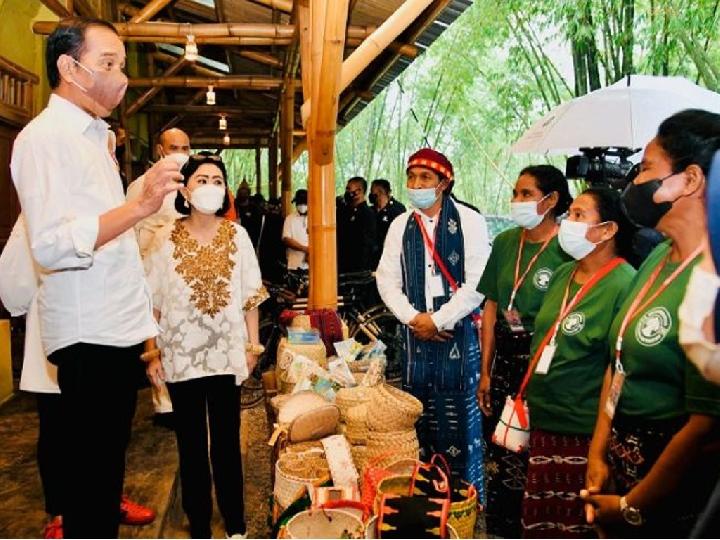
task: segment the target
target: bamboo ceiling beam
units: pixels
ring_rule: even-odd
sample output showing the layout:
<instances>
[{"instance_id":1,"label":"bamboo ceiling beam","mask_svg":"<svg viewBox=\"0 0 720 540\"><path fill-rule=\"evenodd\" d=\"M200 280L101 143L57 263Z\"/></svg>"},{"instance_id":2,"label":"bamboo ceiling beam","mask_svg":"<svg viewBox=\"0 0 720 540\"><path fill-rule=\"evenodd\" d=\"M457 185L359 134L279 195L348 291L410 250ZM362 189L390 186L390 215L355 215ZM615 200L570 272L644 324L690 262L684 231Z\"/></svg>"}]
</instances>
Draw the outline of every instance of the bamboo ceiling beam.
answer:
<instances>
[{"instance_id":1,"label":"bamboo ceiling beam","mask_svg":"<svg viewBox=\"0 0 720 540\"><path fill-rule=\"evenodd\" d=\"M285 13L292 13L293 8L293 4L292 0L249 0L254 3L278 10Z\"/></svg>"},{"instance_id":2,"label":"bamboo ceiling beam","mask_svg":"<svg viewBox=\"0 0 720 540\"><path fill-rule=\"evenodd\" d=\"M281 79L263 76L230 76L210 78L206 78L183 76L174 76L172 77L140 78L134 78L129 80L129 87L159 86L164 87L205 88L209 86L216 88L237 88L249 90L268 90L280 88L283 82Z\"/></svg>"},{"instance_id":3,"label":"bamboo ceiling beam","mask_svg":"<svg viewBox=\"0 0 720 540\"><path fill-rule=\"evenodd\" d=\"M190 63L190 67L196 74L211 77L221 77L226 75L226 73L208 68L201 65L195 62ZM152 53L152 57L157 61L171 64L182 58L171 54L161 52Z\"/></svg>"},{"instance_id":4,"label":"bamboo ceiling beam","mask_svg":"<svg viewBox=\"0 0 720 540\"><path fill-rule=\"evenodd\" d=\"M257 23L223 23L199 24L164 22L123 23L113 23L120 36L124 38L161 37L174 38L180 38L184 41L189 34L194 35L198 43L207 38L231 38L244 37L274 39L292 39L296 28L292 25ZM37 34L48 35L57 27L58 22L52 21L38 21L33 24L33 32Z\"/></svg>"},{"instance_id":5,"label":"bamboo ceiling beam","mask_svg":"<svg viewBox=\"0 0 720 540\"><path fill-rule=\"evenodd\" d=\"M44 5L60 18L65 18L71 15L70 11L58 0L41 0L42 4Z\"/></svg>"},{"instance_id":6,"label":"bamboo ceiling beam","mask_svg":"<svg viewBox=\"0 0 720 540\"><path fill-rule=\"evenodd\" d=\"M130 23L143 23L148 21L163 9L175 0L150 0L138 13L134 15L130 21Z\"/></svg>"},{"instance_id":7,"label":"bamboo ceiling beam","mask_svg":"<svg viewBox=\"0 0 720 540\"><path fill-rule=\"evenodd\" d=\"M161 91L162 87L158 86L153 86L136 99L126 110L126 115L130 116L136 113L146 104L152 99ZM163 78L171 76L182 69L187 63L183 57L179 57L163 72L162 76Z\"/></svg>"},{"instance_id":8,"label":"bamboo ceiling beam","mask_svg":"<svg viewBox=\"0 0 720 540\"><path fill-rule=\"evenodd\" d=\"M147 112L151 112L165 114L184 113L201 116L209 116L226 114L228 117L235 116L268 116L274 112L275 108L249 108L238 106L206 105L162 104L150 104L144 108Z\"/></svg>"},{"instance_id":9,"label":"bamboo ceiling beam","mask_svg":"<svg viewBox=\"0 0 720 540\"><path fill-rule=\"evenodd\" d=\"M238 137L234 138L231 136L229 145L224 144L223 136L203 136L201 137L191 137L191 143L193 147L198 148L208 147L223 148L246 148L267 147L270 143L270 137Z\"/></svg>"},{"instance_id":10,"label":"bamboo ceiling beam","mask_svg":"<svg viewBox=\"0 0 720 540\"><path fill-rule=\"evenodd\" d=\"M86 0L74 0L74 8L76 12L85 17L97 19L99 16L93 6Z\"/></svg>"},{"instance_id":11,"label":"bamboo ceiling beam","mask_svg":"<svg viewBox=\"0 0 720 540\"><path fill-rule=\"evenodd\" d=\"M185 118L186 114L182 113L177 115L171 119L159 129L157 133L159 134L166 130L176 126L178 124ZM188 106L194 105L200 102L205 96L205 90L200 90L194 94L190 101L189 100Z\"/></svg>"},{"instance_id":12,"label":"bamboo ceiling beam","mask_svg":"<svg viewBox=\"0 0 720 540\"><path fill-rule=\"evenodd\" d=\"M217 126L212 127L202 126L195 126L184 123L184 128L188 133L192 139L193 136L198 137L204 137L223 136L227 134L232 138L267 137L271 137L271 128L253 128L245 127L247 128L238 127L231 129L221 131L217 129Z\"/></svg>"},{"instance_id":13,"label":"bamboo ceiling beam","mask_svg":"<svg viewBox=\"0 0 720 540\"><path fill-rule=\"evenodd\" d=\"M279 69L283 68L283 62L274 56L273 55L259 52L249 51L231 51L241 57L266 65Z\"/></svg>"}]
</instances>

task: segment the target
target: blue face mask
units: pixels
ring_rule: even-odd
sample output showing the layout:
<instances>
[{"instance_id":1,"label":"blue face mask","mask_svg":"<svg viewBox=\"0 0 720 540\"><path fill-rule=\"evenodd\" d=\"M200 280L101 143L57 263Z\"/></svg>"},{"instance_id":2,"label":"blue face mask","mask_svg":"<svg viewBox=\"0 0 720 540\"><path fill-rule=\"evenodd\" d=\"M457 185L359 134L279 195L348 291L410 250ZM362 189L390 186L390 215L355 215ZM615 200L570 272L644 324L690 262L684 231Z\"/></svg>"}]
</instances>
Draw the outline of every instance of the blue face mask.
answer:
<instances>
[{"instance_id":1,"label":"blue face mask","mask_svg":"<svg viewBox=\"0 0 720 540\"><path fill-rule=\"evenodd\" d=\"M431 207L437 200L436 188L410 189L407 190L410 204L417 209L426 209Z\"/></svg>"}]
</instances>

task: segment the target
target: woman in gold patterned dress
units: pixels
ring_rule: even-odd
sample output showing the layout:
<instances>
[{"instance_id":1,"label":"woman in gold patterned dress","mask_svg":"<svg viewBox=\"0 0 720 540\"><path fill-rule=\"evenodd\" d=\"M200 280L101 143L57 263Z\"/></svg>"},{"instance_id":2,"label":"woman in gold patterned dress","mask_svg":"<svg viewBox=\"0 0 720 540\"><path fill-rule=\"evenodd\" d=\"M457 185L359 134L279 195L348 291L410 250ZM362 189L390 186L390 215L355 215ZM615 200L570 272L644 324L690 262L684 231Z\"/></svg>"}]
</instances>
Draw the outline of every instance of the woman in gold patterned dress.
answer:
<instances>
[{"instance_id":1,"label":"woman in gold patterned dress","mask_svg":"<svg viewBox=\"0 0 720 540\"><path fill-rule=\"evenodd\" d=\"M212 497L211 486L214 480L216 497L228 538L244 538L246 534L244 515L242 472L239 438L239 386L256 365L258 351L258 306L267 296L251 241L242 227L221 217L229 206L225 167L218 155L195 154L182 169L184 187L179 190L175 207L184 216L159 233L145 261L155 314L161 330L158 340L148 340L143 358L148 362L147 373L153 385L165 380L172 401L179 454L183 509L188 517L192 538L211 538Z\"/></svg>"}]
</instances>

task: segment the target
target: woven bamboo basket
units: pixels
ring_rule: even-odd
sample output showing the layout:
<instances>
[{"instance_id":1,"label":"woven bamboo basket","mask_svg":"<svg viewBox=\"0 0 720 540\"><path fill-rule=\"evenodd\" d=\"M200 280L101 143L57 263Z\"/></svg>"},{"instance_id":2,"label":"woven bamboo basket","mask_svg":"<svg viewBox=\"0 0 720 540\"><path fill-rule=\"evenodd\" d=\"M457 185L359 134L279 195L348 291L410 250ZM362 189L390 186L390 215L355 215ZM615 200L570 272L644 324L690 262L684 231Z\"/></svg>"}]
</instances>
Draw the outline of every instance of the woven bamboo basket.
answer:
<instances>
[{"instance_id":1,"label":"woven bamboo basket","mask_svg":"<svg viewBox=\"0 0 720 540\"><path fill-rule=\"evenodd\" d=\"M336 393L335 400L335 404L339 407L341 415L341 419L346 422L347 418L347 411L351 408L369 401L371 397L371 390L366 387L355 387L351 388L342 388Z\"/></svg>"},{"instance_id":2,"label":"woven bamboo basket","mask_svg":"<svg viewBox=\"0 0 720 540\"><path fill-rule=\"evenodd\" d=\"M478 509L477 504L477 492L472 485L467 484L460 489L453 490L448 519L448 524L453 526L457 531L460 538L473 538Z\"/></svg>"},{"instance_id":3,"label":"woven bamboo basket","mask_svg":"<svg viewBox=\"0 0 720 540\"><path fill-rule=\"evenodd\" d=\"M386 384L380 384L372 389L372 407L368 407L368 414L367 421L369 430L377 432L389 432L413 429L416 422L422 413L424 405L416 398L408 393Z\"/></svg>"},{"instance_id":4,"label":"woven bamboo basket","mask_svg":"<svg viewBox=\"0 0 720 540\"><path fill-rule=\"evenodd\" d=\"M370 459L381 456L392 456L392 460L396 461L404 459L418 459L419 455L419 444L416 433L414 429L409 430L386 432L377 432L369 431L367 441L367 457Z\"/></svg>"},{"instance_id":5,"label":"woven bamboo basket","mask_svg":"<svg viewBox=\"0 0 720 540\"><path fill-rule=\"evenodd\" d=\"M310 452L315 453L324 454L324 448L320 440L314 440L312 441L308 441L296 443L288 443L281 449L281 453L291 453L296 454Z\"/></svg>"},{"instance_id":6,"label":"woven bamboo basket","mask_svg":"<svg viewBox=\"0 0 720 540\"><path fill-rule=\"evenodd\" d=\"M354 445L350 447L353 460L360 476L362 476L364 468L367 462L367 447L364 445Z\"/></svg>"},{"instance_id":7,"label":"woven bamboo basket","mask_svg":"<svg viewBox=\"0 0 720 540\"><path fill-rule=\"evenodd\" d=\"M368 408L366 404L361 404L351 408L347 412L346 428L345 435L351 443L361 445L366 443L368 436L368 430L366 420Z\"/></svg>"},{"instance_id":8,"label":"woven bamboo basket","mask_svg":"<svg viewBox=\"0 0 720 540\"><path fill-rule=\"evenodd\" d=\"M377 516L372 516L366 525L365 532L365 539L376 539L380 537L377 531ZM448 522L447 529L447 537L452 539L463 538L472 538L472 535L468 536L460 536L453 526Z\"/></svg>"},{"instance_id":9,"label":"woven bamboo basket","mask_svg":"<svg viewBox=\"0 0 720 540\"><path fill-rule=\"evenodd\" d=\"M285 453L280 456L275 465L275 475L274 496L278 504L283 508L289 507L298 497L306 485L317 486L329 480L331 476L326 458L315 452L302 452L300 453Z\"/></svg>"},{"instance_id":10,"label":"woven bamboo basket","mask_svg":"<svg viewBox=\"0 0 720 540\"><path fill-rule=\"evenodd\" d=\"M344 510L334 509L318 509L303 511L292 517L285 527L285 538L300 539L320 538L325 539L354 538L363 538L365 529L362 521L352 513Z\"/></svg>"}]
</instances>

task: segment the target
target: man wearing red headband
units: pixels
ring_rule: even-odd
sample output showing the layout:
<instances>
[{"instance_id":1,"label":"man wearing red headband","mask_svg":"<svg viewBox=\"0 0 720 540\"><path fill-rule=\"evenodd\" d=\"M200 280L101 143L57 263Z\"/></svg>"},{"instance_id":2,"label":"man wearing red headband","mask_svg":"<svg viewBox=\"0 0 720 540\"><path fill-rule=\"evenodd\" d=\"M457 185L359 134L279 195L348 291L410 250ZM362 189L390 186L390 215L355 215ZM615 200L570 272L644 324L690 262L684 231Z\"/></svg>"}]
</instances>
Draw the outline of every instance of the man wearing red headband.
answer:
<instances>
[{"instance_id":1,"label":"man wearing red headband","mask_svg":"<svg viewBox=\"0 0 720 540\"><path fill-rule=\"evenodd\" d=\"M390 226L381 259L376 273L378 289L384 301L402 323L408 325L405 354L403 360L403 387L423 402L424 412L418 425L421 450L427 459L431 453L442 452L450 461L453 475L473 483L484 501L482 438L482 420L475 396L480 370L479 347L473 321L483 297L475 291L490 253L486 222L480 213L450 196L454 180L453 164L441 153L426 147L410 157L407 168L407 191L412 208L395 219Z\"/></svg>"}]
</instances>

